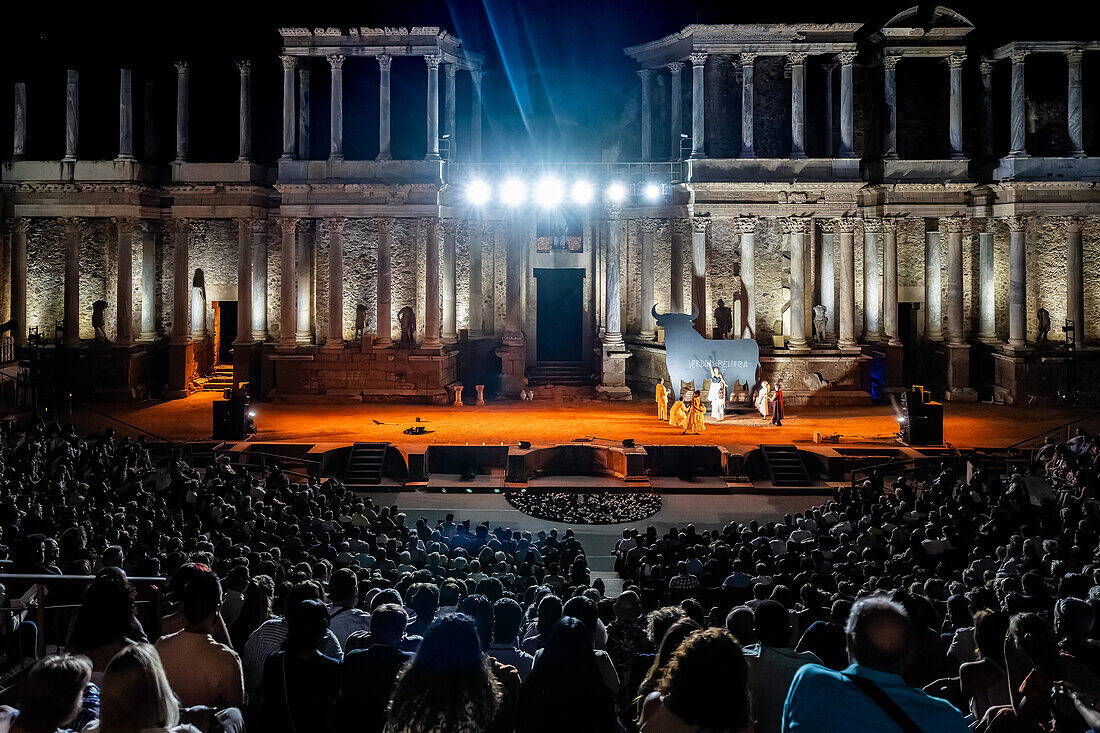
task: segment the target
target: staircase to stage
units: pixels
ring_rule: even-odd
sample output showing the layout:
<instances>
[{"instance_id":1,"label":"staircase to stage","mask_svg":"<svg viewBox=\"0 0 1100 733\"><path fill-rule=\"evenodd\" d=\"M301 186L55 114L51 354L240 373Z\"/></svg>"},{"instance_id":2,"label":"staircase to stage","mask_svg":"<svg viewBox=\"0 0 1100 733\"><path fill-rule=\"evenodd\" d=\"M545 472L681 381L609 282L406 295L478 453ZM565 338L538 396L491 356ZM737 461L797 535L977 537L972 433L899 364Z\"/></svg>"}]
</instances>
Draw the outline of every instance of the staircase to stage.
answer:
<instances>
[{"instance_id":1,"label":"staircase to stage","mask_svg":"<svg viewBox=\"0 0 1100 733\"><path fill-rule=\"evenodd\" d=\"M777 487L810 487L814 483L797 448L792 444L786 445L761 445L760 448L772 477L772 484Z\"/></svg>"}]
</instances>

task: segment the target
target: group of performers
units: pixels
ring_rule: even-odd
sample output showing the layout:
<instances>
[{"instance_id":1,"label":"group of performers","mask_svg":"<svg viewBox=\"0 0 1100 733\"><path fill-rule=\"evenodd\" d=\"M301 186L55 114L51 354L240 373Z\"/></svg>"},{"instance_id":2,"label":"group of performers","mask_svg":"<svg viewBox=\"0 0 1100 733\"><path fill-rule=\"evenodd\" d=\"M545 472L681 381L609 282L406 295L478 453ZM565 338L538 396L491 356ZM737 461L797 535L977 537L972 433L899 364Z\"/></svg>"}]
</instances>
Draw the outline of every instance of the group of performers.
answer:
<instances>
[{"instance_id":1,"label":"group of performers","mask_svg":"<svg viewBox=\"0 0 1100 733\"><path fill-rule=\"evenodd\" d=\"M706 409L702 399L701 390L696 389L692 392L690 400L687 404L681 399L676 399L669 408L670 393L661 377L655 389L655 400L657 404L658 419L674 428L681 428L685 435L699 435L705 430L704 418ZM782 386L777 382L774 387L766 380L762 380L754 402L755 407L766 422L770 416L772 425L781 427L784 414ZM721 422L725 418L726 383L717 368L712 368L712 378L707 400L711 403L711 417L717 422Z\"/></svg>"}]
</instances>

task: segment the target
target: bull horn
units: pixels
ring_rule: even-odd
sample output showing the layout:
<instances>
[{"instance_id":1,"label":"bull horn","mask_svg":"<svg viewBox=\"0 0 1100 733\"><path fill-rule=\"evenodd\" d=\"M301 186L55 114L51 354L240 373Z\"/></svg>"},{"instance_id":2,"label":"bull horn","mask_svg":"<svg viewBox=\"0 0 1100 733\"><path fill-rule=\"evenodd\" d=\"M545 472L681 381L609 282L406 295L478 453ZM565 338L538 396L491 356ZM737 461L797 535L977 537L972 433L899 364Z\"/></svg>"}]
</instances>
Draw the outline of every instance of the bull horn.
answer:
<instances>
[{"instance_id":1,"label":"bull horn","mask_svg":"<svg viewBox=\"0 0 1100 733\"><path fill-rule=\"evenodd\" d=\"M691 319L693 321L698 317L699 313L699 311L697 305L693 303L693 309Z\"/></svg>"},{"instance_id":2,"label":"bull horn","mask_svg":"<svg viewBox=\"0 0 1100 733\"><path fill-rule=\"evenodd\" d=\"M662 315L657 312L656 308L655 304L654 304L651 309L652 317L653 315L654 320L659 320L661 316Z\"/></svg>"}]
</instances>

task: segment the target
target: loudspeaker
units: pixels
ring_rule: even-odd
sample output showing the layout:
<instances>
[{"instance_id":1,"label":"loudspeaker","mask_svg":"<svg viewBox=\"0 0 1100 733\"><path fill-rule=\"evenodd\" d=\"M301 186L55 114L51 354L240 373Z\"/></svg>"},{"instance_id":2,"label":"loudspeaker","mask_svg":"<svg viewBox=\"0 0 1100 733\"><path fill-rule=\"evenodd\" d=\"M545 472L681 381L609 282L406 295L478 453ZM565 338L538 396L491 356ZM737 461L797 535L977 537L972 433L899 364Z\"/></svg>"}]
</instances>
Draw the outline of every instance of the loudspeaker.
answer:
<instances>
[{"instance_id":1,"label":"loudspeaker","mask_svg":"<svg viewBox=\"0 0 1100 733\"><path fill-rule=\"evenodd\" d=\"M531 448L531 442L521 440L518 447L522 450L527 450Z\"/></svg>"},{"instance_id":2,"label":"loudspeaker","mask_svg":"<svg viewBox=\"0 0 1100 733\"><path fill-rule=\"evenodd\" d=\"M631 438L623 439L622 443L623 447L630 448L635 447L635 440Z\"/></svg>"},{"instance_id":3,"label":"loudspeaker","mask_svg":"<svg viewBox=\"0 0 1100 733\"><path fill-rule=\"evenodd\" d=\"M911 446L943 445L943 404L929 400L930 394L922 389L915 389L902 394L903 421L901 427L902 441Z\"/></svg>"},{"instance_id":4,"label":"loudspeaker","mask_svg":"<svg viewBox=\"0 0 1100 733\"><path fill-rule=\"evenodd\" d=\"M214 400L213 405L213 418L212 435L215 440L242 440L248 436L248 404L247 399L237 397L225 400Z\"/></svg>"}]
</instances>

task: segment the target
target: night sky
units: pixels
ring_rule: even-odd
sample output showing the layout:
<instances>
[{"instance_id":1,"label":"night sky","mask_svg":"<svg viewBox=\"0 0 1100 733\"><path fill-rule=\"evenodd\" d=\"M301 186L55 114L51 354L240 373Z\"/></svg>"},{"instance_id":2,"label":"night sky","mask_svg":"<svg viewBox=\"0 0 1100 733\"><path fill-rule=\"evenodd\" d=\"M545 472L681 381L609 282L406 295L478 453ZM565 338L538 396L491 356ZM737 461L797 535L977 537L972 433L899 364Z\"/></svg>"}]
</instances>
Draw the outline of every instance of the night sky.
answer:
<instances>
[{"instance_id":1,"label":"night sky","mask_svg":"<svg viewBox=\"0 0 1100 733\"><path fill-rule=\"evenodd\" d=\"M173 151L175 87L172 59L185 58L192 62L192 160L230 160L236 157L237 75L234 58L254 60L254 147L257 159L270 163L278 154L281 97L280 26L394 26L439 25L459 36L468 49L486 54L485 143L487 157L523 156L549 160L597 158L639 92L634 65L622 52L623 47L656 39L692 23L786 22L883 22L909 4L904 2L796 3L681 2L676 0L516 0L383 2L271 3L142 2L86 3L70 8L39 0L5 8L0 70L4 82L0 105L0 155L8 159L11 149L11 83L28 82L28 158L59 159L63 144L65 67L81 71L81 158L113 158L117 148L117 84L120 65L135 69L135 150L141 151L140 108L144 81L156 82L159 129L158 158L167 159ZM1075 29L1088 29L1077 0L1050 0L1040 6L1001 2L957 2L950 6L975 22L977 47L984 49L1012 39L1024 40L1072 36ZM349 158L374 156L377 142L377 64L360 62L345 65L345 147ZM419 58L394 63L394 157L422 156L426 73ZM322 61L313 70L314 158L327 153L328 72ZM459 75L459 129L461 134L466 94L464 75Z\"/></svg>"}]
</instances>

